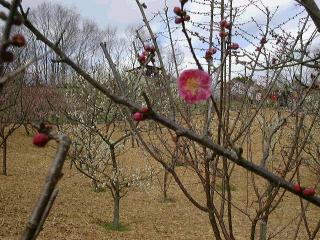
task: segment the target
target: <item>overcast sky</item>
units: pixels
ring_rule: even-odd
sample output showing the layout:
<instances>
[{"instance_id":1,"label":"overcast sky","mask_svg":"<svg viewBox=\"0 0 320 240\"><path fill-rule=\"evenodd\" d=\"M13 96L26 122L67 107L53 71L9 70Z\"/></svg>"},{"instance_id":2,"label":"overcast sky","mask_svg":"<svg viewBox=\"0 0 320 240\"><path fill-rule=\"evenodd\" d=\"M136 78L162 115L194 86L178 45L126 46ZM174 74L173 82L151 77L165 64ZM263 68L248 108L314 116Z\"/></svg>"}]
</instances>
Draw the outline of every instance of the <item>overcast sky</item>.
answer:
<instances>
[{"instance_id":1,"label":"overcast sky","mask_svg":"<svg viewBox=\"0 0 320 240\"><path fill-rule=\"evenodd\" d=\"M128 26L133 24L140 25L144 24L135 0L50 0L23 0L22 2L24 7L30 7L31 11L39 4L43 2L48 2L59 3L73 8L78 10L82 16L94 20L101 28L111 25L118 27L120 30L124 30ZM303 9L297 5L294 0L261 0L262 3L269 8L272 13L277 7L278 9L276 15L271 25L275 27L289 17L293 16ZM265 23L265 16L255 6L251 6L240 16L242 17L237 19L238 23L246 23L241 27L252 34L258 36L257 43L259 40L259 31L258 29L251 19L255 18L258 23ZM144 0L144 1L148 7L146 11L148 18L152 17L155 12L162 11L165 6L165 0ZM208 11L208 6L193 3L189 2L186 6L186 9L192 12L201 12ZM240 43L241 48L252 51L254 51L255 47L251 45L242 38L234 36L233 40ZM292 21L285 26L286 31L292 31L293 35L297 34L297 22ZM190 14L193 22L201 22L208 21L208 16ZM173 7L180 4L178 0L168 0L169 16L173 17L174 15L172 11ZM151 24L155 32L161 31L161 17L151 22ZM248 0L237 0L233 2L235 7L243 5ZM180 31L175 31L175 39L184 39ZM187 26L189 30L199 31L199 29L195 29L189 22ZM187 62L193 62L189 52L186 56ZM197 45L196 42L195 47L203 48L204 46ZM316 4L320 5L320 0L316 0ZM258 4L258 7L262 7L262 4ZM202 0L198 0L200 3Z\"/></svg>"},{"instance_id":2,"label":"overcast sky","mask_svg":"<svg viewBox=\"0 0 320 240\"><path fill-rule=\"evenodd\" d=\"M49 2L58 3L78 9L82 15L95 21L102 27L109 25L107 24L115 25L123 29L130 24L135 24L142 23L140 13L135 0L23 0L23 6L28 7L34 8L39 4L43 2ZM148 5L147 14L148 14L160 11L164 6L165 1L153 0L147 0L144 2ZM171 7L173 6L175 1L169 0L168 6Z\"/></svg>"},{"instance_id":3,"label":"overcast sky","mask_svg":"<svg viewBox=\"0 0 320 240\"><path fill-rule=\"evenodd\" d=\"M124 27L131 23L141 23L141 18L135 0L64 0L23 0L23 6L33 8L43 2L57 2L78 9L82 15L96 21L101 26L105 26L109 24L116 25L120 27ZM263 3L271 9L275 9L275 7L279 6L279 13L287 13L295 7L295 0L262 0ZM164 8L165 0L144 0L148 7L146 13L150 15L151 14L160 11ZM245 18L258 17L260 14L255 7L252 7L247 10L243 16ZM205 6L197 4L188 4L187 8L194 11L201 11ZM179 5L179 0L167 0L169 9L172 9L175 5ZM238 0L234 2L235 7L241 5L247 1L245 0ZM319 2L320 0L315 0Z\"/></svg>"}]
</instances>

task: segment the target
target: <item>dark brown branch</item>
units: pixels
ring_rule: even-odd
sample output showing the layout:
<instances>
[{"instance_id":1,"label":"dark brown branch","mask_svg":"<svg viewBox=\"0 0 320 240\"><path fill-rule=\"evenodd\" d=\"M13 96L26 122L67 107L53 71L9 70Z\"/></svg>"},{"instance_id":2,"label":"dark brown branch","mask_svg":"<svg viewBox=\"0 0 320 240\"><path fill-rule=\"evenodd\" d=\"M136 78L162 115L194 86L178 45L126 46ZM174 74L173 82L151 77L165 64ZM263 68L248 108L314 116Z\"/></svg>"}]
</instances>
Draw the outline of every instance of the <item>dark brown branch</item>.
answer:
<instances>
[{"instance_id":1,"label":"dark brown branch","mask_svg":"<svg viewBox=\"0 0 320 240\"><path fill-rule=\"evenodd\" d=\"M39 224L35 234L34 235L33 239L36 239L40 232L42 231L44 223L46 220L50 212L54 202L58 194L59 190L57 189L55 189L50 197L49 201L44 212L41 220Z\"/></svg>"},{"instance_id":2,"label":"dark brown branch","mask_svg":"<svg viewBox=\"0 0 320 240\"><path fill-rule=\"evenodd\" d=\"M148 21L144 11L144 9L142 5L139 0L136 0L136 2L143 18L144 23L148 30L150 36L152 40L154 46L156 50L158 57L158 58L162 72L162 73L166 73L165 68L162 58L159 48L158 44L151 28Z\"/></svg>"},{"instance_id":3,"label":"dark brown branch","mask_svg":"<svg viewBox=\"0 0 320 240\"><path fill-rule=\"evenodd\" d=\"M5 49L9 40L10 34L12 27L15 15L16 15L17 9L21 1L22 0L13 0L11 5L9 5L10 12L5 25L5 28L4 28L2 40L0 48L0 53L2 53ZM1 65L3 62L1 57L0 62Z\"/></svg>"},{"instance_id":4,"label":"dark brown branch","mask_svg":"<svg viewBox=\"0 0 320 240\"><path fill-rule=\"evenodd\" d=\"M62 175L61 171L67 155L68 150L70 145L70 141L68 137L64 135L51 135L51 137L55 139L59 144L56 154L55 158L49 170L46 180L45 184L35 207L31 215L24 232L22 236L22 240L29 240L34 239L39 232L39 227L41 227L41 223L43 224L45 217L48 213L48 207L50 207L50 202L52 199L53 193L58 182Z\"/></svg>"},{"instance_id":5,"label":"dark brown branch","mask_svg":"<svg viewBox=\"0 0 320 240\"><path fill-rule=\"evenodd\" d=\"M318 6L317 5L314 0L296 0L297 2L303 6L306 10L308 14L309 14L317 28L318 32L320 32L320 10Z\"/></svg>"}]
</instances>

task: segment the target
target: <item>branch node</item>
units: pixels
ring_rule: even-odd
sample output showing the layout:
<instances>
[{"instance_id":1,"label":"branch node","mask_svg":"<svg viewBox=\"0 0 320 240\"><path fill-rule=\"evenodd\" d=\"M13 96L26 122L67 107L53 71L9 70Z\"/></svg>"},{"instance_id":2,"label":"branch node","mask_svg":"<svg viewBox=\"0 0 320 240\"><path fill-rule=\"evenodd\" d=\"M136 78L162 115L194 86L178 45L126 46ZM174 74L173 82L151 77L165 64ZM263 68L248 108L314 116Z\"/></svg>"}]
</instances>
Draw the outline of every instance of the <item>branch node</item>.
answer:
<instances>
[{"instance_id":1,"label":"branch node","mask_svg":"<svg viewBox=\"0 0 320 240\"><path fill-rule=\"evenodd\" d=\"M150 100L145 92L142 92L142 97L143 97L150 113L151 109L152 111L152 106Z\"/></svg>"}]
</instances>

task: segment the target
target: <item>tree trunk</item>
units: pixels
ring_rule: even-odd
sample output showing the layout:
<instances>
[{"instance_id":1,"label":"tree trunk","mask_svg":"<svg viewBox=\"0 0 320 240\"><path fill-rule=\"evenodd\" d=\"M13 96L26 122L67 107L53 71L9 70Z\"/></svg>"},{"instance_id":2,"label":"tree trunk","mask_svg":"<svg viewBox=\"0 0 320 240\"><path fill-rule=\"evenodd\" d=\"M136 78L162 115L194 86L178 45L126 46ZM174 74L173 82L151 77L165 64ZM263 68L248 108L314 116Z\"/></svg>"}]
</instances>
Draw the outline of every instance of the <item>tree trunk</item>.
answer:
<instances>
[{"instance_id":1,"label":"tree trunk","mask_svg":"<svg viewBox=\"0 0 320 240\"><path fill-rule=\"evenodd\" d=\"M7 141L5 138L2 146L3 150L3 175L7 176Z\"/></svg>"},{"instance_id":2,"label":"tree trunk","mask_svg":"<svg viewBox=\"0 0 320 240\"><path fill-rule=\"evenodd\" d=\"M120 223L120 196L119 192L116 191L114 197L114 203L113 220L113 225L114 227L118 227Z\"/></svg>"},{"instance_id":3,"label":"tree trunk","mask_svg":"<svg viewBox=\"0 0 320 240\"><path fill-rule=\"evenodd\" d=\"M216 240L222 240L221 236L220 235L220 231L218 227L218 225L216 221L215 216L213 211L214 207L213 199L211 195L210 182L210 165L209 161L206 160L205 163L205 183L204 188L206 196L206 203L208 210L209 218L214 235Z\"/></svg>"},{"instance_id":4,"label":"tree trunk","mask_svg":"<svg viewBox=\"0 0 320 240\"><path fill-rule=\"evenodd\" d=\"M258 239L262 240L266 240L267 238L267 219L263 218L260 222L260 238Z\"/></svg>"},{"instance_id":5,"label":"tree trunk","mask_svg":"<svg viewBox=\"0 0 320 240\"><path fill-rule=\"evenodd\" d=\"M220 231L218 227L218 225L215 218L214 214L211 211L211 213L209 212L209 218L212 229L215 236L215 239L218 240L222 240L221 236L220 235ZM208 210L210 211L212 210Z\"/></svg>"},{"instance_id":6,"label":"tree trunk","mask_svg":"<svg viewBox=\"0 0 320 240\"><path fill-rule=\"evenodd\" d=\"M165 201L167 199L168 183L168 172L165 168L164 176L163 191L163 197Z\"/></svg>"},{"instance_id":7,"label":"tree trunk","mask_svg":"<svg viewBox=\"0 0 320 240\"><path fill-rule=\"evenodd\" d=\"M268 223L268 219L269 215L270 205L266 210L266 211L263 216L261 220L260 221L260 236L259 240L267 240ZM272 190L273 188L270 184L267 191L268 196L267 201L269 201L272 196Z\"/></svg>"}]
</instances>

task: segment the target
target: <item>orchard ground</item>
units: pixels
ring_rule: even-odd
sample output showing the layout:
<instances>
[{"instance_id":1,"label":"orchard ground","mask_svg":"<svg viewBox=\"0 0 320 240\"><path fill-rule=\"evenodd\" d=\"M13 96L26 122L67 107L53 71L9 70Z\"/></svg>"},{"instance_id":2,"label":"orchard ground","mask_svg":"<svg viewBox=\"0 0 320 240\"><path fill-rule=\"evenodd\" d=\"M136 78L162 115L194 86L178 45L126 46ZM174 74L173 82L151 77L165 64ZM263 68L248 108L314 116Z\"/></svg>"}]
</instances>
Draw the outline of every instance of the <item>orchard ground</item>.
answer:
<instances>
[{"instance_id":1,"label":"orchard ground","mask_svg":"<svg viewBox=\"0 0 320 240\"><path fill-rule=\"evenodd\" d=\"M192 205L172 181L169 191L169 196L173 201L163 202L159 184L155 176L150 186L144 190L134 190L121 200L120 222L126 227L126 231L117 232L106 229L102 226L106 222L111 221L112 217L113 203L112 198L108 192L94 193L90 184L90 180L77 171L74 167L70 169L70 163L67 159L64 168L64 175L59 184L59 194L41 233L39 239L173 239L214 239L207 215ZM38 148L32 145L32 137L26 135L24 129L20 127L9 140L8 149L8 177L0 176L0 239L19 239L34 205L43 184L55 150L55 143L51 143L44 148ZM281 204L270 217L269 233L279 230L278 226L287 226L285 231L277 236L273 239L286 239L293 234L297 225L288 223L299 214L300 205L299 198L289 193L286 193ZM232 178L233 201L242 209L246 210L246 177L248 173L237 165ZM233 208L233 217L235 237L241 240L249 239L250 225L250 220L237 210ZM204 201L203 190L197 182L195 175L181 166L178 171L185 182L187 187L192 190L196 198ZM124 157L129 159L134 164L139 163L145 156L139 147L131 148ZM310 206L307 212L307 218L313 228L320 216L320 210L314 206ZM305 185L315 183L315 176L306 171L301 171ZM253 153L260 152L260 138L254 146ZM249 200L254 198L253 188L249 184ZM306 239L305 230L301 230L298 239ZM248 213L254 214L254 209L248 205ZM161 169L154 161L150 159L156 168ZM257 177L262 184L266 183ZM297 217L293 222L297 224ZM158 177L162 180L162 175Z\"/></svg>"}]
</instances>

